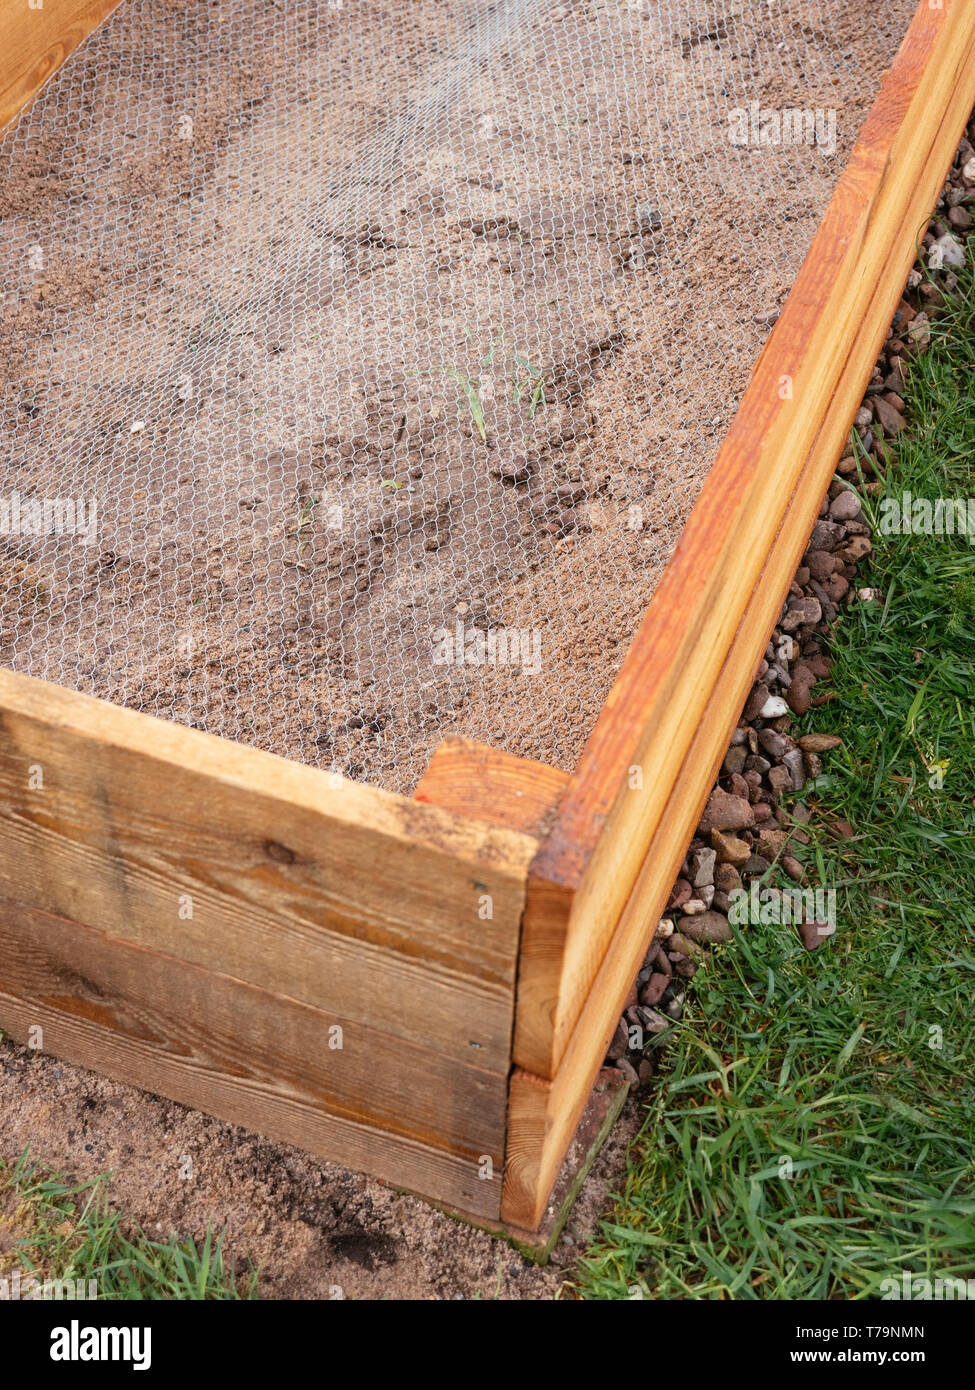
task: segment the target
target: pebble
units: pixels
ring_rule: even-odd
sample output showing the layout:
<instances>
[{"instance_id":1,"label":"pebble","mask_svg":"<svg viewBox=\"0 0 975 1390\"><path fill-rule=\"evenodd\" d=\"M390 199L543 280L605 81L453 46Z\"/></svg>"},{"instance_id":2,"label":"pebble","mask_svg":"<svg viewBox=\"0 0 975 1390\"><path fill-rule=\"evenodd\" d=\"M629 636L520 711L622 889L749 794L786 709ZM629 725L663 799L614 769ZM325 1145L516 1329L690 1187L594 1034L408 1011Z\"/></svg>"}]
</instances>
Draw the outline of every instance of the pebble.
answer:
<instances>
[{"instance_id":1,"label":"pebble","mask_svg":"<svg viewBox=\"0 0 975 1390\"><path fill-rule=\"evenodd\" d=\"M652 974L649 980L640 992L640 1003L647 1006L652 1006L659 1002L670 983L670 974L660 972Z\"/></svg>"},{"instance_id":2,"label":"pebble","mask_svg":"<svg viewBox=\"0 0 975 1390\"><path fill-rule=\"evenodd\" d=\"M823 755L843 746L839 736L812 732L790 737L790 716L807 714L816 682L830 676L831 662L818 648L819 635L853 594L857 565L874 549L860 498L845 479L862 469L867 478L860 490L873 495L885 488L884 471L894 452L886 442L906 429L904 364L930 343L932 313L956 291L959 279L951 272L965 263L964 237L974 223L966 204L975 185L975 151L962 141L959 163L926 238L924 256L931 268L943 271L936 285L914 268L852 427L849 446L839 463L740 719L721 763L721 782L714 786L666 910L675 916L662 919L639 976L638 1016L649 1015L660 1032L682 1016L683 995L672 993L677 981L690 979L709 958L707 944L733 939L728 913L734 894L776 865L796 885L807 882L807 871L792 849L810 843L811 809L794 797L823 772ZM797 924L806 951L818 950L836 931L832 924L815 921ZM645 1085L657 1069L644 1058L619 1054ZM819 822L834 840L853 839L856 832L847 820ZM884 596L877 588L857 588L855 593L862 603L875 603Z\"/></svg>"},{"instance_id":3,"label":"pebble","mask_svg":"<svg viewBox=\"0 0 975 1390\"><path fill-rule=\"evenodd\" d=\"M526 459L519 457L493 467L491 472L502 481L516 484L527 481L530 475L530 467Z\"/></svg>"},{"instance_id":4,"label":"pebble","mask_svg":"<svg viewBox=\"0 0 975 1390\"><path fill-rule=\"evenodd\" d=\"M770 695L763 705L759 713L762 718L769 719L773 719L788 712L788 706L782 697Z\"/></svg>"},{"instance_id":5,"label":"pebble","mask_svg":"<svg viewBox=\"0 0 975 1390\"><path fill-rule=\"evenodd\" d=\"M717 830L711 830L711 841L717 855L717 862L715 870L715 886L728 891L721 877L722 866L740 866L745 863L750 854L750 848L747 842L740 837Z\"/></svg>"},{"instance_id":6,"label":"pebble","mask_svg":"<svg viewBox=\"0 0 975 1390\"><path fill-rule=\"evenodd\" d=\"M801 718L807 714L812 702L811 689L813 682L813 678L794 675L787 694L788 703L793 712Z\"/></svg>"},{"instance_id":7,"label":"pebble","mask_svg":"<svg viewBox=\"0 0 975 1390\"><path fill-rule=\"evenodd\" d=\"M761 746L772 758L781 759L783 755L795 746L792 740L787 736L772 728L764 728L759 733L759 742Z\"/></svg>"},{"instance_id":8,"label":"pebble","mask_svg":"<svg viewBox=\"0 0 975 1390\"><path fill-rule=\"evenodd\" d=\"M797 883L802 883L806 878L805 870L802 864L791 855L787 854L782 857L782 866L785 872Z\"/></svg>"},{"instance_id":9,"label":"pebble","mask_svg":"<svg viewBox=\"0 0 975 1390\"><path fill-rule=\"evenodd\" d=\"M682 876L678 878L665 908L668 912L679 908L691 898L693 890L691 882Z\"/></svg>"},{"instance_id":10,"label":"pebble","mask_svg":"<svg viewBox=\"0 0 975 1390\"><path fill-rule=\"evenodd\" d=\"M732 930L725 916L715 910L710 910L682 924L682 934L695 943L705 942L709 943L730 941L732 937Z\"/></svg>"},{"instance_id":11,"label":"pebble","mask_svg":"<svg viewBox=\"0 0 975 1390\"><path fill-rule=\"evenodd\" d=\"M722 831L733 831L749 828L754 825L754 810L746 799L728 793L719 787L715 787L710 796L700 823L701 832L708 836L713 828Z\"/></svg>"},{"instance_id":12,"label":"pebble","mask_svg":"<svg viewBox=\"0 0 975 1390\"><path fill-rule=\"evenodd\" d=\"M902 413L881 396L874 399L874 406L877 416L887 435L896 435L905 428L906 422Z\"/></svg>"},{"instance_id":13,"label":"pebble","mask_svg":"<svg viewBox=\"0 0 975 1390\"><path fill-rule=\"evenodd\" d=\"M716 852L712 847L693 850L691 858L692 882L693 886L699 888L703 886L713 884L716 859Z\"/></svg>"},{"instance_id":14,"label":"pebble","mask_svg":"<svg viewBox=\"0 0 975 1390\"><path fill-rule=\"evenodd\" d=\"M799 930L804 948L808 951L816 950L825 943L835 932L835 926L829 923L813 921L804 922L799 925Z\"/></svg>"},{"instance_id":15,"label":"pebble","mask_svg":"<svg viewBox=\"0 0 975 1390\"><path fill-rule=\"evenodd\" d=\"M800 748L807 752L816 753L826 752L836 748L842 746L842 739L837 735L814 733L808 733L800 737L799 742Z\"/></svg>"},{"instance_id":16,"label":"pebble","mask_svg":"<svg viewBox=\"0 0 975 1390\"><path fill-rule=\"evenodd\" d=\"M835 521L849 521L859 516L863 507L859 498L853 491L845 489L834 498L830 507L830 518Z\"/></svg>"},{"instance_id":17,"label":"pebble","mask_svg":"<svg viewBox=\"0 0 975 1390\"><path fill-rule=\"evenodd\" d=\"M836 559L832 553L824 550L807 551L806 560L811 577L823 582L832 576L836 567Z\"/></svg>"},{"instance_id":18,"label":"pebble","mask_svg":"<svg viewBox=\"0 0 975 1390\"><path fill-rule=\"evenodd\" d=\"M728 774L741 772L748 754L747 743L741 743L730 747L723 762L723 771Z\"/></svg>"},{"instance_id":19,"label":"pebble","mask_svg":"<svg viewBox=\"0 0 975 1390\"><path fill-rule=\"evenodd\" d=\"M955 268L961 268L965 266L966 261L964 248L959 240L951 232L947 232L935 240L928 253L928 265L931 270L940 270L947 266Z\"/></svg>"}]
</instances>

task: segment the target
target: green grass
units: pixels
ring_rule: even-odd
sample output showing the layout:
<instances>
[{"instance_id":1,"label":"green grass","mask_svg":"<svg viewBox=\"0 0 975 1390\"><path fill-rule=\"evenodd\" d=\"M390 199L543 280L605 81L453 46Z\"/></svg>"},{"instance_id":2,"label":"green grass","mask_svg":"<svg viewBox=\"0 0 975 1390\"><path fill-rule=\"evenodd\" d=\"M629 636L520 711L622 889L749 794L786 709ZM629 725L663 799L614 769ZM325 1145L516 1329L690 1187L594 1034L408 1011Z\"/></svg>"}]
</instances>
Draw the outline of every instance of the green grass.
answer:
<instances>
[{"instance_id":1,"label":"green grass","mask_svg":"<svg viewBox=\"0 0 975 1390\"><path fill-rule=\"evenodd\" d=\"M832 817L850 820L857 839L838 843L817 829L805 857L812 879L837 890L838 935L816 952L805 953L792 926L745 925L692 984L615 1207L578 1272L578 1293L585 1298L653 1297L811 1299L879 1296L882 1281L906 1270L930 1277L975 1277L975 1200L972 1196L975 1053L970 1022L975 973L975 551L965 536L875 536L875 551L856 584L880 590L876 604L854 604L833 637L835 699L803 722L802 730L839 733L845 741L806 795L819 826ZM911 368L907 389L910 437L899 440L886 486L890 496L967 497L975 493L975 288L966 272L961 297L936 322L931 348Z\"/></svg>"},{"instance_id":2,"label":"green grass","mask_svg":"<svg viewBox=\"0 0 975 1390\"><path fill-rule=\"evenodd\" d=\"M10 1281L15 1269L20 1271L21 1288L30 1276L40 1284L50 1281L77 1280L87 1298L89 1281L94 1281L98 1300L240 1300L257 1298L257 1274L240 1274L224 1255L223 1240L208 1230L199 1248L192 1239L153 1240L139 1230L131 1237L122 1230L121 1217L104 1199L105 1179L79 1184L30 1160L26 1152L11 1166L0 1160L0 1280Z\"/></svg>"}]
</instances>

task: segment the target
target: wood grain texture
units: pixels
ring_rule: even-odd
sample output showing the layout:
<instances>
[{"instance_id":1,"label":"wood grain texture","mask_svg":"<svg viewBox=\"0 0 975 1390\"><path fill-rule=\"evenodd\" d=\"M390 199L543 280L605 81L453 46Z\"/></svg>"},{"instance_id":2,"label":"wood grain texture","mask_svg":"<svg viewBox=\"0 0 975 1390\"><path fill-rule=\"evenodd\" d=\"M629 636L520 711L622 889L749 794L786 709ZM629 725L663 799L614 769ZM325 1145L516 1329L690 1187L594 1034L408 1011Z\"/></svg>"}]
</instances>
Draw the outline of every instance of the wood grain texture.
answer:
<instances>
[{"instance_id":1,"label":"wood grain texture","mask_svg":"<svg viewBox=\"0 0 975 1390\"><path fill-rule=\"evenodd\" d=\"M501 1166L507 1076L473 1066L298 1002L77 923L0 898L0 994L19 999L27 1008L34 1001L148 1046L176 1070L209 1071L259 1090L295 1097L322 1113L394 1133L468 1158L474 1166L479 1155L492 1152ZM153 1068L147 1067L137 1083L155 1090ZM260 1129L259 1114L250 1124Z\"/></svg>"},{"instance_id":2,"label":"wood grain texture","mask_svg":"<svg viewBox=\"0 0 975 1390\"><path fill-rule=\"evenodd\" d=\"M40 1026L44 1051L278 1139L484 1217L498 1216L505 1079L464 1069L431 1054L420 1062L414 1048L345 1028L342 1051L328 1048L331 1019L318 1011L63 920L0 899L0 1016L3 1028L19 1041L36 1043ZM497 1178L483 1181L481 1156L492 1155Z\"/></svg>"},{"instance_id":3,"label":"wood grain texture","mask_svg":"<svg viewBox=\"0 0 975 1390\"><path fill-rule=\"evenodd\" d=\"M457 816L26 677L0 670L0 895L329 1011L342 1018L498 1073L508 1070L518 938L527 867L538 843L528 836Z\"/></svg>"},{"instance_id":4,"label":"wood grain texture","mask_svg":"<svg viewBox=\"0 0 975 1390\"><path fill-rule=\"evenodd\" d=\"M3 0L0 10L0 129L7 125L34 97L66 59L108 16L119 4L121 0L43 0L43 8L31 8L27 0Z\"/></svg>"},{"instance_id":5,"label":"wood grain texture","mask_svg":"<svg viewBox=\"0 0 975 1390\"><path fill-rule=\"evenodd\" d=\"M480 820L539 836L543 835L552 822L557 804L569 784L569 775L555 768L459 737L451 737L438 747L414 792L414 799Z\"/></svg>"},{"instance_id":6,"label":"wood grain texture","mask_svg":"<svg viewBox=\"0 0 975 1390\"><path fill-rule=\"evenodd\" d=\"M541 1078L553 1080L662 816L745 612L862 327L877 341L904 281L900 267L915 243L920 184L929 209L975 96L975 67L971 60L975 5L947 1L943 10L921 5L841 180L791 295L756 369L721 451L560 805L556 823L532 867L523 936L514 1054L517 1065ZM734 657L750 678L761 653L742 644ZM688 786L684 793L693 804L702 789ZM630 768L640 771L641 785L632 785ZM780 390L788 377L792 395Z\"/></svg>"}]
</instances>

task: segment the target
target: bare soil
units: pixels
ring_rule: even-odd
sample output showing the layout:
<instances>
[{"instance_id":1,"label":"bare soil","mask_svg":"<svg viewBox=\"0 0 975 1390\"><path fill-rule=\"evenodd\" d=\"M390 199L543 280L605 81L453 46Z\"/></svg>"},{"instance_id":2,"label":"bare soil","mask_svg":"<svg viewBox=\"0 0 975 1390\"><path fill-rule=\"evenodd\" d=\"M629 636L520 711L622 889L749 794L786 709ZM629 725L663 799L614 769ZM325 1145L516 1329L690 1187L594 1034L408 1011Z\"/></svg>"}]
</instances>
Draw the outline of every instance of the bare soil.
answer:
<instances>
[{"instance_id":1,"label":"bare soil","mask_svg":"<svg viewBox=\"0 0 975 1390\"><path fill-rule=\"evenodd\" d=\"M94 543L66 535L0 539L0 661L92 693L409 792L445 733L463 733L569 769L574 764L697 492L912 7L909 0L820 7L796 0L726 14L707 0L665 4L540 0L323 3L311 6L128 0L9 132L0 149L0 237L9 288L3 308L5 492L97 500ZM740 148L729 143L730 112L748 104L836 110L838 145ZM539 642L540 662L438 662L437 632L526 629Z\"/></svg>"},{"instance_id":2,"label":"bare soil","mask_svg":"<svg viewBox=\"0 0 975 1390\"><path fill-rule=\"evenodd\" d=\"M338 1297L367 1299L552 1298L569 1277L579 1250L593 1233L608 1196L608 1184L622 1169L625 1150L639 1123L639 1102L629 1099L584 1188L550 1264L541 1269L506 1244L386 1185L175 1104L3 1041L0 1045L0 1154L12 1160L29 1145L32 1156L83 1181L110 1172L107 1195L132 1228L139 1226L152 1238L168 1238L173 1231L201 1239L209 1224L226 1231L226 1249L240 1268L259 1267L259 1289L263 1298L326 1299Z\"/></svg>"}]
</instances>

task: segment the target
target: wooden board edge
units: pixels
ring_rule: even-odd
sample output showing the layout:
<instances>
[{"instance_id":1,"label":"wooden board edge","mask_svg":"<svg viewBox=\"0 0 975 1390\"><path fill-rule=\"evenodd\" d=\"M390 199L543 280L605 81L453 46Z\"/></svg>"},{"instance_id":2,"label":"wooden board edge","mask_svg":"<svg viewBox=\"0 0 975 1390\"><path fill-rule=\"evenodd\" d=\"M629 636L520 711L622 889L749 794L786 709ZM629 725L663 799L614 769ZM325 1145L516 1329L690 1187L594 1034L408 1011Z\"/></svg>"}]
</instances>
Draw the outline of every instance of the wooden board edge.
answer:
<instances>
[{"instance_id":1,"label":"wooden board edge","mask_svg":"<svg viewBox=\"0 0 975 1390\"><path fill-rule=\"evenodd\" d=\"M351 829L359 827L441 851L473 866L486 858L500 865L508 852L516 865L536 846L533 838L501 826L489 826L460 812L422 803L381 788L352 781L339 773L304 764L213 734L192 728L0 666L0 738L8 715L69 731L97 746L102 744L129 752L161 767L188 770L245 793L264 796L281 803L329 817Z\"/></svg>"},{"instance_id":2,"label":"wooden board edge","mask_svg":"<svg viewBox=\"0 0 975 1390\"><path fill-rule=\"evenodd\" d=\"M28 106L66 60L111 14L124 0L43 0L42 6L34 7L22 0L18 9L12 4L5 5L0 21L0 133Z\"/></svg>"},{"instance_id":3,"label":"wooden board edge","mask_svg":"<svg viewBox=\"0 0 975 1390\"><path fill-rule=\"evenodd\" d=\"M694 622L676 618L670 599L687 560L685 532L561 803L555 824L531 870L524 927L514 1057L523 1071L554 1079L587 994L655 833L706 708L723 662L734 646L751 590L747 583L734 598L742 603L726 646ZM864 318L870 316L870 333L882 336L904 279L882 299L863 295L882 275L893 276L897 248L912 258L916 225L910 221L922 179L928 212L975 97L975 7L931 12L923 1L884 85L791 297L809 300L805 282L818 274L813 258L818 246L844 247L843 263L860 281L860 246L871 237L873 271L859 288L861 315L834 321L824 300L817 321L831 364L824 376L836 390ZM777 378L777 354L794 357L794 326L787 306L760 361L731 430L748 433L746 405L772 373ZM661 704L674 707L663 759L649 759L636 734L656 717ZM658 663L653 689L635 675L644 660L638 650L656 623L660 645L672 655ZM640 815L614 818L613 811L628 798L627 775L634 762L641 766L645 784ZM875 215L879 192L894 181L897 219L885 231ZM793 477L779 510L765 513L768 536L760 551L766 554L798 484ZM951 78L952 86L943 101L932 100L929 84ZM687 527L700 529L709 512L699 502ZM681 643L693 650L708 646L703 664L680 650ZM827 398L806 451L820 433L829 405ZM855 229L846 203L852 200L857 214ZM701 501L716 488L710 475ZM800 327L809 304L798 308ZM633 737L618 737L621 723ZM761 648L755 647L753 666L761 659ZM764 441L755 436L753 453Z\"/></svg>"},{"instance_id":4,"label":"wooden board edge","mask_svg":"<svg viewBox=\"0 0 975 1390\"><path fill-rule=\"evenodd\" d=\"M263 1095L264 1114L259 1133L275 1141L293 1145L324 1160L365 1173L427 1199L446 1201L486 1219L498 1218L500 1210L500 1180L478 1182L477 1170L469 1161L390 1132L314 1110L291 1097ZM38 1023L45 1031L45 1037L57 1039L51 1053L70 1063L146 1091L146 1072L151 1066L155 1081L149 1093L163 1095L185 1106L251 1130L254 1100L237 1085L202 1075L179 1075L152 1051L119 1041L108 1029L96 1028L48 1006L34 1003L26 1007L18 1000L1 995L5 1031L16 1041L25 1041Z\"/></svg>"},{"instance_id":5,"label":"wooden board edge","mask_svg":"<svg viewBox=\"0 0 975 1390\"><path fill-rule=\"evenodd\" d=\"M541 837L546 833L554 818L557 806L570 781L569 774L553 767L460 737L448 737L436 750L414 791L414 799L475 819Z\"/></svg>"},{"instance_id":6,"label":"wooden board edge","mask_svg":"<svg viewBox=\"0 0 975 1390\"><path fill-rule=\"evenodd\" d=\"M577 1113L585 1101L589 1077L598 1072L629 987L644 956L652 928L659 919L724 756L730 736L778 617L788 584L801 559L821 499L826 490L900 295L890 293L890 283L903 284L916 255L910 245L892 249L890 273L877 280L875 312L866 316L849 353L844 373L736 636L668 804L585 1007L553 1082L516 1069L509 1095L508 1144L517 1153L534 1156L534 1164L507 1165L502 1218L528 1228L542 1214ZM907 220L921 238L930 210L930 176L919 179Z\"/></svg>"}]
</instances>

